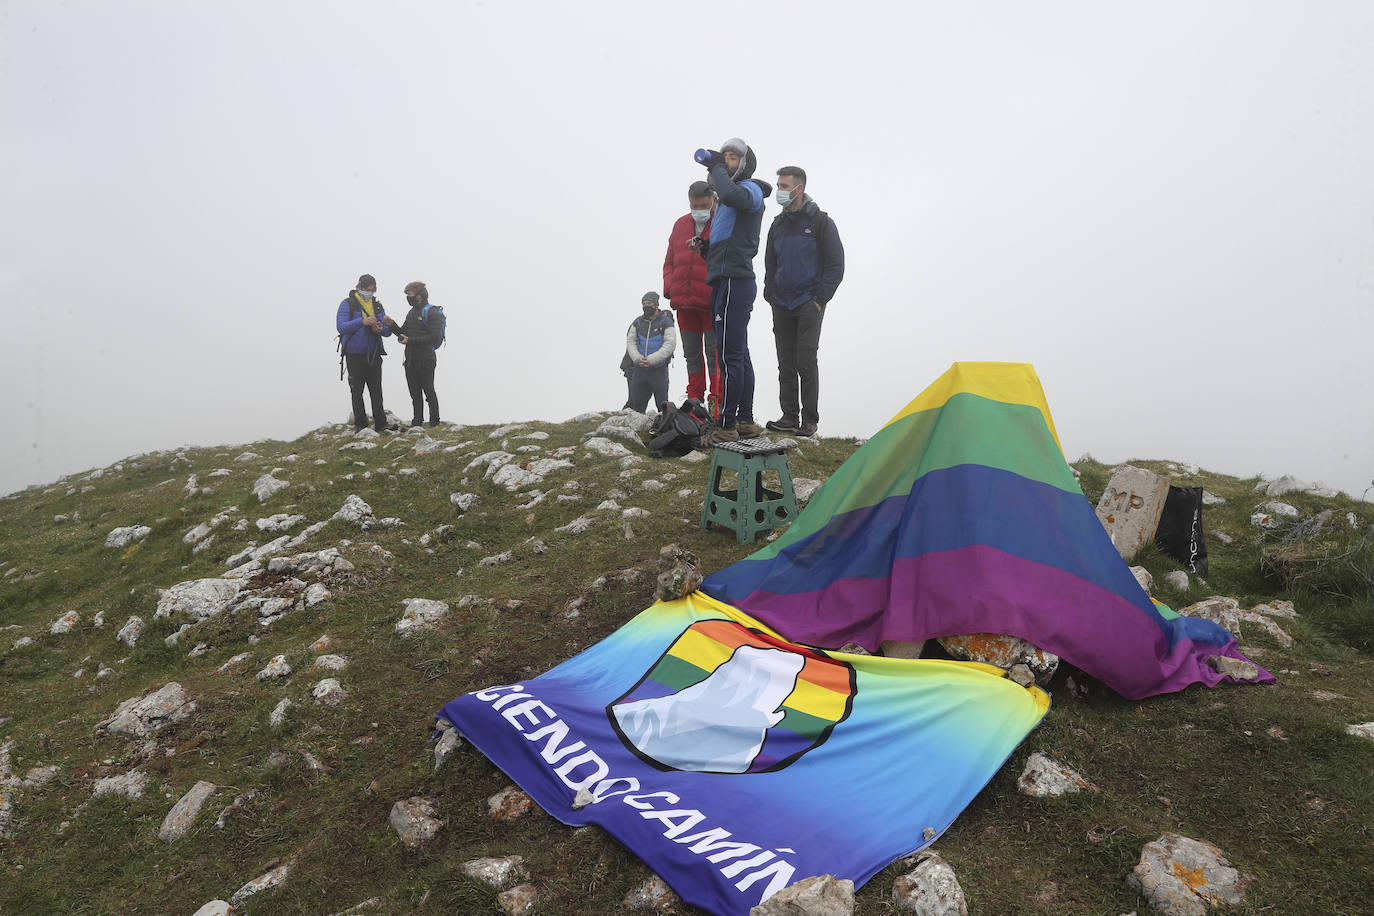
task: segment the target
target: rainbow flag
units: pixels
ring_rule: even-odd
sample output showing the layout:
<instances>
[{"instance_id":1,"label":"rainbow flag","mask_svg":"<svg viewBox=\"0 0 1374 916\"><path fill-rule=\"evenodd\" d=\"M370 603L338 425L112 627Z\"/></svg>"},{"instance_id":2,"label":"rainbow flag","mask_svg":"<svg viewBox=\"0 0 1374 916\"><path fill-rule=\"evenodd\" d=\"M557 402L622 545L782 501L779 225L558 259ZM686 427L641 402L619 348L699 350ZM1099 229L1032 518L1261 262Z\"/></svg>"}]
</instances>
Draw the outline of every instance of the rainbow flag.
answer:
<instances>
[{"instance_id":1,"label":"rainbow flag","mask_svg":"<svg viewBox=\"0 0 1374 916\"><path fill-rule=\"evenodd\" d=\"M963 662L894 659L818 650L793 643L750 616L698 592L678 601L655 604L596 645L534 679L474 691L449 702L439 714L515 781L547 812L568 825L598 824L640 857L686 901L713 913L743 916L776 891L812 875L831 874L862 884L893 860L925 847L940 836L1049 710L1046 693L1010 682L997 667Z\"/></svg>"},{"instance_id":2,"label":"rainbow flag","mask_svg":"<svg viewBox=\"0 0 1374 916\"><path fill-rule=\"evenodd\" d=\"M758 618L792 639L813 646L840 646L852 641L874 651L882 640L921 640L970 632L1016 635L1065 659L1131 699L1179 690L1195 682L1213 685L1225 678L1205 662L1213 654L1243 659L1232 636L1219 625L1157 609L1121 559L1067 466L1038 378L1029 364L957 362L838 468L784 535L749 557L706 578L703 591ZM1261 681L1274 679L1261 669Z\"/></svg>"}]
</instances>

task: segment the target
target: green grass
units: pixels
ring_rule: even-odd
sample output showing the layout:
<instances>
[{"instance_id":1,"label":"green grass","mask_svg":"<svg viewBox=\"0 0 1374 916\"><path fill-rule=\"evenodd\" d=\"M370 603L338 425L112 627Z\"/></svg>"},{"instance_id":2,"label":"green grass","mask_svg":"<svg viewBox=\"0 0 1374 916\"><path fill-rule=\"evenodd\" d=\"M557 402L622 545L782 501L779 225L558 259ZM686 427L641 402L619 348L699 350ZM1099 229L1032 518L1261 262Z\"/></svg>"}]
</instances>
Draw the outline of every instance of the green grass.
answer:
<instances>
[{"instance_id":1,"label":"green grass","mask_svg":"<svg viewBox=\"0 0 1374 916\"><path fill-rule=\"evenodd\" d=\"M457 452L413 456L404 437L368 451L340 451L342 427L323 427L296 440L138 456L92 480L74 478L0 499L0 575L0 628L0 678L0 736L10 736L15 771L57 763L61 774L45 787L16 794L15 838L0 842L0 913L189 913L291 857L296 863L287 885L253 898L251 912L331 913L375 896L393 913L498 913L495 892L461 874L461 862L485 855L521 855L551 914L613 913L650 870L598 829L570 830L537 810L507 825L486 818L486 801L510 780L467 746L436 776L428 741L433 713L460 692L535 675L601 639L651 603L658 549L677 541L715 570L753 552L727 532L697 528L706 466L673 459L640 463L643 474L622 479L620 463L576 452L576 469L551 475L548 500L531 509L464 466L499 443L485 426L438 432ZM1159 598L1177 609L1214 593L1252 603L1286 596L1298 605L1294 648L1246 638L1280 680L1269 687L1201 689L1130 703L1099 686L1078 698L1054 682L1052 712L937 845L956 869L974 913L1116 913L1145 906L1123 882L1144 843L1169 830L1213 841L1256 880L1241 912L1368 912L1374 893L1374 744L1344 735L1344 724L1374 718L1371 602L1279 578L1260 561L1267 539L1248 523L1253 506L1265 501L1251 481L1205 473L1195 480L1230 502L1205 510L1206 526L1232 535L1230 547L1210 540L1211 578L1178 595L1161 583L1176 563L1151 546L1137 560L1157 577ZM359 567L349 582L331 582L332 600L261 628L252 612L207 620L170 649L162 641L181 621L152 619L159 587L221 573L228 555L273 536L221 526L210 549L194 555L181 534L233 504L248 521L287 510L317 522L332 515L351 492L406 526L366 532L335 521L301 550L352 542L344 554ZM201 706L197 717L159 733L156 752L145 758L142 741L94 733L119 702L171 681L181 682ZM1014 789L1021 765L1037 749L1078 767L1100 791L1050 801L1025 798ZM386 821L393 801L418 794L436 798L445 828L420 850L406 850ZM326 632L353 664L337 675L350 693L343 706L323 709L309 700L309 686L329 673L313 668L309 643ZM169 847L155 836L170 805L199 778L221 785L186 838ZM443 598L452 608L438 629L405 641L392 630L407 597ZM790 455L795 477L826 477L855 450L854 441L822 440ZM144 799L90 798L90 780L138 765L153 778ZM858 893L856 913L890 913L890 883L906 866L896 862ZM1363 531L1373 519L1365 502L1296 495L1285 499L1310 514L1328 507L1356 513ZM629 539L618 515L594 509L616 487L653 514L633 521ZM594 423L528 425L550 435L541 448L576 445ZM254 480L275 466L292 486L261 505L249 492ZM133 549L103 548L109 529L145 523L153 533ZM1111 468L1088 462L1078 465L1087 498L1100 496ZM278 653L296 669L286 681L258 682L253 675ZM131 613L149 625L133 651L113 638ZM214 818L238 793L257 793L220 831ZM83 618L74 633L50 636L49 623L69 609ZM589 532L574 537L554 530L584 513L601 519ZM286 695L296 703L276 733L267 716ZM457 537L422 548L419 537L449 523ZM447 501L458 490L482 499L464 515ZM187 498L183 485L192 472L215 493ZM638 491L637 480L675 474L663 491ZM507 550L513 561L485 568L477 560ZM245 650L253 657L229 673L215 670ZM1319 687L1351 698L1324 702L1311 696ZM312 774L301 754L308 751L329 770ZM522 543L533 535L550 545L541 556ZM245 464L232 459L247 448L264 457ZM193 660L186 651L202 641L211 649ZM286 754L284 767L267 766L274 750ZM9 650L21 634L37 644ZM576 617L563 608L583 598ZM1167 473L1164 462L1136 462ZM115 672L96 681L101 663Z\"/></svg>"}]
</instances>

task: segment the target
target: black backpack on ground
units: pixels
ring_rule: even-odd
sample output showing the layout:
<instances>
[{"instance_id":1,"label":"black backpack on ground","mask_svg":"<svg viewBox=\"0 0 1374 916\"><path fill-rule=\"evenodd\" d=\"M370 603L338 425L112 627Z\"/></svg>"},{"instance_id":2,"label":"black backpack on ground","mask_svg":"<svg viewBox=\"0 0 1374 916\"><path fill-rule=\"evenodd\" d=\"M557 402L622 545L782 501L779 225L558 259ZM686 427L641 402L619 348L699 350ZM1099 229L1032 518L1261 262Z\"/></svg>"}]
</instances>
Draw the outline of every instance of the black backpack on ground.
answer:
<instances>
[{"instance_id":1,"label":"black backpack on ground","mask_svg":"<svg viewBox=\"0 0 1374 916\"><path fill-rule=\"evenodd\" d=\"M681 457L695 448L700 437L710 431L714 425L706 406L689 398L679 407L667 403L656 419L651 431L653 437L648 446L653 457Z\"/></svg>"}]
</instances>

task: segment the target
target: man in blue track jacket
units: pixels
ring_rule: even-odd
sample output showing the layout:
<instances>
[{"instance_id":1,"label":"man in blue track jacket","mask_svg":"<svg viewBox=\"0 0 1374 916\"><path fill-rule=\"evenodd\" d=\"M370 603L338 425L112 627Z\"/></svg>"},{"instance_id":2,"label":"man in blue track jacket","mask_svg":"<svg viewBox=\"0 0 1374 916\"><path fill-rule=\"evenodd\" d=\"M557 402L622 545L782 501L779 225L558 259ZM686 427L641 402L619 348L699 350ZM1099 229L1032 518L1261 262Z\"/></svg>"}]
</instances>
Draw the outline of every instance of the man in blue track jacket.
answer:
<instances>
[{"instance_id":1,"label":"man in blue track jacket","mask_svg":"<svg viewBox=\"0 0 1374 916\"><path fill-rule=\"evenodd\" d=\"M777 202L783 209L771 224L766 241L764 299L771 304L778 365L781 418L766 424L769 430L815 436L818 424L818 343L825 311L844 275L844 250L834 223L806 192L806 171L794 165L778 169Z\"/></svg>"}]
</instances>

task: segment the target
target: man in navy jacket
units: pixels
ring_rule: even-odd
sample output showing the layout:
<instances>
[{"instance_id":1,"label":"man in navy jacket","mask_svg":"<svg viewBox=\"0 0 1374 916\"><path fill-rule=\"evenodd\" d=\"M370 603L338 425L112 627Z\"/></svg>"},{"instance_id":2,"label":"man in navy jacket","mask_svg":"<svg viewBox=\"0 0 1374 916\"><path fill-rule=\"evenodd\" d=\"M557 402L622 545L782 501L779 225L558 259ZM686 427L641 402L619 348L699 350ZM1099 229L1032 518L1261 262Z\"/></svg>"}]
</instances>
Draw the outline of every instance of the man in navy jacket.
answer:
<instances>
[{"instance_id":1,"label":"man in navy jacket","mask_svg":"<svg viewBox=\"0 0 1374 916\"><path fill-rule=\"evenodd\" d=\"M834 223L806 192L806 171L793 165L779 169L776 199L783 211L771 223L766 242L764 299L771 304L779 375L779 393L782 417L766 424L768 430L814 436L818 425L818 343L825 311L844 275L844 250Z\"/></svg>"},{"instance_id":2,"label":"man in navy jacket","mask_svg":"<svg viewBox=\"0 0 1374 916\"><path fill-rule=\"evenodd\" d=\"M355 428L361 429L368 425L362 394L364 387L368 388L375 427L379 433L388 430L382 395L382 358L386 354L381 338L392 335L384 308L376 297L376 280L371 274L364 274L359 279L355 289L340 303L336 315L336 328L339 334L341 357L346 366Z\"/></svg>"}]
</instances>

